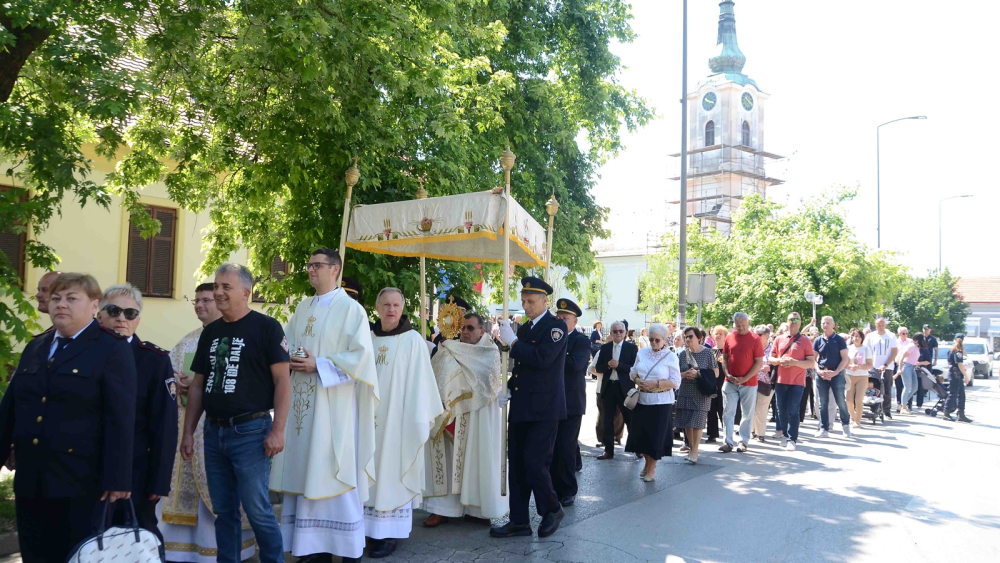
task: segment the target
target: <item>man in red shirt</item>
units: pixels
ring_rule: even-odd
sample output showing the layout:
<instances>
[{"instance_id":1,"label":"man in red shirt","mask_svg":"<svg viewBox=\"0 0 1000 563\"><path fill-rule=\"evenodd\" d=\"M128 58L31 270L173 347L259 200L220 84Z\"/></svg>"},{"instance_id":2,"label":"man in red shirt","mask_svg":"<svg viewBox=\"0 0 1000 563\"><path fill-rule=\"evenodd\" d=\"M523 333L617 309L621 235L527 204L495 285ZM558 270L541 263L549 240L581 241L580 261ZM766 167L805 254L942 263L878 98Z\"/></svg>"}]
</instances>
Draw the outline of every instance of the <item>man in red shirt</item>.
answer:
<instances>
[{"instance_id":1,"label":"man in red shirt","mask_svg":"<svg viewBox=\"0 0 1000 563\"><path fill-rule=\"evenodd\" d=\"M764 362L764 349L759 337L750 330L750 317L745 313L739 312L734 315L735 330L729 333L723 347L722 363L727 375L723 387L725 442L718 450L724 453L732 452L734 446L738 452L746 452L748 445L756 402L758 381L757 374ZM735 446L733 435L737 404L743 413L739 430L740 438L739 444Z\"/></svg>"},{"instance_id":2,"label":"man in red shirt","mask_svg":"<svg viewBox=\"0 0 1000 563\"><path fill-rule=\"evenodd\" d=\"M791 312L787 319L788 333L780 336L776 339L769 358L769 363L778 367L775 387L778 429L785 432L781 444L786 450L794 451L798 435L800 403L806 380L806 368L815 367L815 356L811 341L801 333L801 315L797 312Z\"/></svg>"}]
</instances>

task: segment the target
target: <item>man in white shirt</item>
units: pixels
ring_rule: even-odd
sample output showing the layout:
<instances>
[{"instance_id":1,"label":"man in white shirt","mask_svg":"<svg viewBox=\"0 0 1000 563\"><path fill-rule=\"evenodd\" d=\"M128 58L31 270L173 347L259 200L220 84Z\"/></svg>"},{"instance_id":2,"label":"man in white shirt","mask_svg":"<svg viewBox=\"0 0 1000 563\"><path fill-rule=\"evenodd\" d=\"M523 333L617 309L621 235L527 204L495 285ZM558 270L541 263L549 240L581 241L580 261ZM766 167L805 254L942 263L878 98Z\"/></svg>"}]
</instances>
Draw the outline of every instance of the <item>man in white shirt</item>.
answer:
<instances>
[{"instance_id":1,"label":"man in white shirt","mask_svg":"<svg viewBox=\"0 0 1000 563\"><path fill-rule=\"evenodd\" d=\"M885 318L878 318L875 324L875 330L868 334L865 339L864 344L868 346L873 350L874 356L873 367L882 374L883 408L886 417L891 418L891 400L893 392L893 377L895 373L895 365L894 360L898 351L898 342L894 334L886 329L886 322Z\"/></svg>"}]
</instances>

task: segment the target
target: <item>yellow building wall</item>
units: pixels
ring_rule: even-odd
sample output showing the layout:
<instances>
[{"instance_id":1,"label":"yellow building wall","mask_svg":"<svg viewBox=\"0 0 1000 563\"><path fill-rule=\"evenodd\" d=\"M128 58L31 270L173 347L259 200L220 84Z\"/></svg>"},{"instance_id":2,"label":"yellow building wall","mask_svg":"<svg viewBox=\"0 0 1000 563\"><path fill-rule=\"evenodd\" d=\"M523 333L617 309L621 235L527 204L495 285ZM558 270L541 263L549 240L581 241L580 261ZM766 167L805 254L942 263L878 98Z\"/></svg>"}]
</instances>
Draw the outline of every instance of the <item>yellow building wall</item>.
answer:
<instances>
[{"instance_id":1,"label":"yellow building wall","mask_svg":"<svg viewBox=\"0 0 1000 563\"><path fill-rule=\"evenodd\" d=\"M118 283L124 283L126 279L128 216L121 206L121 199L115 196L107 210L91 202L82 209L70 196L63 200L62 217L56 216L38 240L52 247L61 261L58 267L60 271L84 272L93 275L103 288ZM201 325L194 314L193 303L195 289L202 280L194 276L206 256L202 249L202 233L210 223L208 212L195 213L185 210L169 199L164 183L156 183L145 187L141 192L142 203L179 209L175 253L175 289L172 298L143 297L143 313L136 333L142 338L169 350L186 334ZM90 178L100 186L115 164L88 150L84 153L93 160L93 171ZM29 295L34 296L38 280L45 270L28 267L26 273L25 286ZM248 256L244 249L230 255L230 262L246 264ZM46 329L51 323L44 314L40 321ZM10 184L10 177L2 179Z\"/></svg>"}]
</instances>

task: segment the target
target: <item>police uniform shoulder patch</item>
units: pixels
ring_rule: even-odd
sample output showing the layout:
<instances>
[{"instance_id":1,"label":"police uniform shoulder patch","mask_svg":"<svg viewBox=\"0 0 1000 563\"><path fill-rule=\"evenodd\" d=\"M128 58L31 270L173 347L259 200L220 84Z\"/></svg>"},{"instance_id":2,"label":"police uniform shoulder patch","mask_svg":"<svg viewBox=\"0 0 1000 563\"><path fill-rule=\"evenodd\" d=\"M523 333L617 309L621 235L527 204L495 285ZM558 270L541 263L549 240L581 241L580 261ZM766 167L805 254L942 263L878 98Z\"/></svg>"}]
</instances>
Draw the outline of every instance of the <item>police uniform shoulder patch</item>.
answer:
<instances>
[{"instance_id":1,"label":"police uniform shoulder patch","mask_svg":"<svg viewBox=\"0 0 1000 563\"><path fill-rule=\"evenodd\" d=\"M286 353L288 353L290 349L289 350L289 345L287 339L287 337L284 337L282 341L281 346Z\"/></svg>"},{"instance_id":2,"label":"police uniform shoulder patch","mask_svg":"<svg viewBox=\"0 0 1000 563\"><path fill-rule=\"evenodd\" d=\"M176 381L174 377L169 378L164 381L168 392L172 399L176 401L177 390L176 385Z\"/></svg>"},{"instance_id":3,"label":"police uniform shoulder patch","mask_svg":"<svg viewBox=\"0 0 1000 563\"><path fill-rule=\"evenodd\" d=\"M118 332L108 328L102 326L101 329L105 332L112 335L117 338L122 340L126 339L126 337Z\"/></svg>"},{"instance_id":4,"label":"police uniform shoulder patch","mask_svg":"<svg viewBox=\"0 0 1000 563\"><path fill-rule=\"evenodd\" d=\"M158 354L164 356L168 356L170 351L165 350L154 344L147 341L143 341L140 345L142 348L154 351Z\"/></svg>"},{"instance_id":5,"label":"police uniform shoulder patch","mask_svg":"<svg viewBox=\"0 0 1000 563\"><path fill-rule=\"evenodd\" d=\"M551 337L554 342L558 342L562 339L564 335L564 331L560 328L553 328L551 331Z\"/></svg>"}]
</instances>

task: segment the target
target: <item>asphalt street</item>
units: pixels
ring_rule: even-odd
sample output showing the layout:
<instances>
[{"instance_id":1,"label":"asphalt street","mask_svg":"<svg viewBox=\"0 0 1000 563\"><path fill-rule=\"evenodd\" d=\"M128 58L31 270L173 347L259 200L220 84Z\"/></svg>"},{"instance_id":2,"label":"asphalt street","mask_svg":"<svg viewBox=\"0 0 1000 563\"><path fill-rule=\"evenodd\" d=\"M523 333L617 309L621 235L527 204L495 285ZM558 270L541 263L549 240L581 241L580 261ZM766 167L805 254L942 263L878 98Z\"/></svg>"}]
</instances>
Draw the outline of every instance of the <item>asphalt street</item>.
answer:
<instances>
[{"instance_id":1,"label":"asphalt street","mask_svg":"<svg viewBox=\"0 0 1000 563\"><path fill-rule=\"evenodd\" d=\"M584 463L576 505L569 508L561 529L549 538L525 537L504 540L489 538L487 526L455 521L430 530L421 526L426 513L415 512L413 533L386 562L429 563L443 561L509 562L534 561L595 563L641 561L680 562L947 561L1000 562L1000 486L992 478L1000 463L1000 389L996 373L991 380L978 379L969 390L967 412L975 424L953 423L921 414L874 425L866 421L853 439L844 439L837 430L825 439L812 438L818 423L806 418L797 452L782 451L775 442L752 446L749 452L723 454L705 443L697 466L684 465L679 456L660 461L655 483L643 483L638 477L641 464L618 448L614 460L599 461L594 433L593 380L581 437ZM0 559L2 563L20 561L14 556Z\"/></svg>"}]
</instances>

